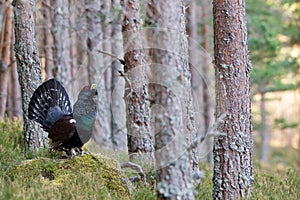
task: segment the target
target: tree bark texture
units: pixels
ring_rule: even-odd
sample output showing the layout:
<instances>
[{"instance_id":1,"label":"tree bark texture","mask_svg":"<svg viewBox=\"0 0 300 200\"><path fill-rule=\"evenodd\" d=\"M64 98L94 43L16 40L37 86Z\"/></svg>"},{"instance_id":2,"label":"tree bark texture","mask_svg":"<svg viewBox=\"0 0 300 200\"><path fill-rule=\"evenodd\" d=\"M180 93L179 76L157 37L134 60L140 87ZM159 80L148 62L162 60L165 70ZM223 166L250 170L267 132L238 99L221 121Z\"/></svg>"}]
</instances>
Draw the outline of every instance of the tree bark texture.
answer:
<instances>
[{"instance_id":1,"label":"tree bark texture","mask_svg":"<svg viewBox=\"0 0 300 200\"><path fill-rule=\"evenodd\" d=\"M204 87L203 83L203 79L201 71L201 63L199 58L201 54L198 47L199 43L199 39L197 29L197 6L196 1L191 1L188 6L187 11L187 30L188 38L189 66L191 73L191 82L193 102L193 106L195 122L195 127L197 127L194 135L192 135L190 141L193 141L195 138L203 136L205 133L204 112L204 106L203 91ZM203 148L203 145L198 145L197 148L192 149L193 156L192 163L193 172L195 172L194 177L198 183L199 179L200 181L200 176L196 176L199 172L198 173L199 168L198 164L201 157L206 156L207 152L206 148Z\"/></svg>"},{"instance_id":2,"label":"tree bark texture","mask_svg":"<svg viewBox=\"0 0 300 200\"><path fill-rule=\"evenodd\" d=\"M72 77L77 79L78 76L82 75L81 71L80 70L82 66L83 62L87 60L86 49L86 31L86 20L85 13L86 12L85 7L85 1L69 0L70 8L70 17L71 29L70 33L71 41L71 48L70 52L71 56L71 62L72 70L71 68Z\"/></svg>"},{"instance_id":3,"label":"tree bark texture","mask_svg":"<svg viewBox=\"0 0 300 200\"><path fill-rule=\"evenodd\" d=\"M88 75L89 83L97 83L98 96L99 100L98 107L98 114L95 123L95 128L93 133L93 137L98 146L104 149L110 149L112 144L111 139L111 128L110 124L111 118L109 95L107 94L106 85L106 79L105 72L107 68L104 63L103 59L103 55L97 52L98 49L102 50L103 46L103 27L101 19L102 17L102 13L101 8L102 4L100 1L86 0L85 3L86 10L87 30L87 38L88 60Z\"/></svg>"},{"instance_id":4,"label":"tree bark texture","mask_svg":"<svg viewBox=\"0 0 300 200\"><path fill-rule=\"evenodd\" d=\"M105 90L103 91L106 99L106 103L105 107L107 111L106 118L108 131L106 137L108 140L105 144L109 144L109 148L112 148L112 117L111 106L112 88L111 84L112 80L112 67L111 69L112 58L109 56L105 56L104 54L103 59L103 63L105 68L104 77L105 87L104 85ZM102 48L105 52L111 52L111 44L112 40L111 35L111 0L103 0L102 3L101 9L102 17L102 31L103 35Z\"/></svg>"},{"instance_id":5,"label":"tree bark texture","mask_svg":"<svg viewBox=\"0 0 300 200\"><path fill-rule=\"evenodd\" d=\"M204 51L201 57L202 61L202 72L204 79L203 96L204 104L203 114L204 112L204 129L207 131L212 125L213 115L213 111L212 94L210 91L212 88L212 82L214 82L214 80L212 72L212 61L210 56L211 54L210 31L210 25L209 27L210 18L209 11L211 10L211 6L209 6L209 0L202 0L201 4L202 8L201 10L202 12L201 18L202 26L201 34L202 38L202 46ZM208 163L212 163L213 161L213 155L212 150L214 137L209 137L205 142L205 147L208 154L207 155L207 159Z\"/></svg>"},{"instance_id":6,"label":"tree bark texture","mask_svg":"<svg viewBox=\"0 0 300 200\"><path fill-rule=\"evenodd\" d=\"M11 50L11 66L10 70L11 70L10 76L11 90L12 94L11 92L12 110L12 118L14 117L21 118L23 113L22 108L22 101L20 85L18 79L18 72L15 54L14 47L14 45L11 45L10 52ZM16 43L15 42L15 35L13 30L11 37L12 35L12 44Z\"/></svg>"},{"instance_id":7,"label":"tree bark texture","mask_svg":"<svg viewBox=\"0 0 300 200\"><path fill-rule=\"evenodd\" d=\"M148 88L146 80L146 74L145 70L146 62L145 54L142 42L141 31L142 27L140 13L140 4L139 0L133 1L122 0L121 2L123 9L122 31L123 35L123 41L125 56L124 54L125 65L124 69L125 83L125 95L124 95L126 106L127 120L126 124L127 128L128 151L131 158L137 157L139 158L143 158L148 161L152 159L154 150L153 139L150 129L150 103L148 99Z\"/></svg>"},{"instance_id":8,"label":"tree bark texture","mask_svg":"<svg viewBox=\"0 0 300 200\"><path fill-rule=\"evenodd\" d=\"M245 1L235 0L213 0L214 29L214 40L216 91L216 118L220 117L222 114L227 113L223 123L219 125L218 130L226 135L215 138L214 153L213 197L213 199L238 199L250 197L253 182L252 163L253 143L251 129L251 114L250 91L250 79L251 65L248 58L247 35L245 9Z\"/></svg>"},{"instance_id":9,"label":"tree bark texture","mask_svg":"<svg viewBox=\"0 0 300 200\"><path fill-rule=\"evenodd\" d=\"M170 0L161 1L149 0L146 11L146 23L151 27L147 34L147 40L150 46L149 54L152 60L150 68L152 73L152 78L150 82L149 92L152 103L152 116L154 125L153 129L155 136L155 143L156 187L158 199L194 199L194 187L193 183L191 162L192 158L188 146L195 132L193 125L191 113L193 111L191 95L191 78L188 55L188 45L185 22L185 7L183 1L177 0L176 1Z\"/></svg>"},{"instance_id":10,"label":"tree bark texture","mask_svg":"<svg viewBox=\"0 0 300 200\"><path fill-rule=\"evenodd\" d=\"M0 69L0 118L4 118L5 117L6 107L8 96L8 90L9 70L9 66L11 66L11 59L10 52L11 54L10 48L11 42L12 28L12 14L13 14L11 5L7 5L5 9L6 9L4 15L4 22L2 25L1 37L2 35L3 37L4 38L0 37L2 46L1 44L0 48L1 52Z\"/></svg>"},{"instance_id":11,"label":"tree bark texture","mask_svg":"<svg viewBox=\"0 0 300 200\"><path fill-rule=\"evenodd\" d=\"M125 81L120 75L119 71L123 71L123 65L117 60L112 61L112 99L111 103L112 115L112 141L114 150L119 150L128 151L127 144L127 139L126 118L126 109L125 103L123 98L124 94ZM120 0L112 0L112 23L111 44L112 54L120 58L123 52L122 43L122 36L121 29L122 31L120 12L121 14L121 9Z\"/></svg>"},{"instance_id":12,"label":"tree bark texture","mask_svg":"<svg viewBox=\"0 0 300 200\"><path fill-rule=\"evenodd\" d=\"M45 0L43 3L42 13L43 15L43 29L44 39L43 37L44 47L45 65L45 80L49 80L49 79L53 78L52 68L53 64L53 58L52 47L53 43L51 31L52 27L51 16L51 8L50 6L51 0Z\"/></svg>"},{"instance_id":13,"label":"tree bark texture","mask_svg":"<svg viewBox=\"0 0 300 200\"><path fill-rule=\"evenodd\" d=\"M202 3L202 31L201 29L202 37L202 45L205 52L203 53L202 60L203 64L202 65L202 69L203 75L205 78L205 85L203 93L204 95L204 111L205 129L207 130L211 125L212 120L213 116L213 112L212 99L211 94L209 90L211 89L211 82L213 82L212 69L211 70L212 65L210 56L211 51L210 36L210 28L209 24L210 18L209 13L210 7L208 4L209 0L203 0Z\"/></svg>"},{"instance_id":14,"label":"tree bark texture","mask_svg":"<svg viewBox=\"0 0 300 200\"><path fill-rule=\"evenodd\" d=\"M14 62L11 68L11 79L12 91L12 117L10 118L16 117L18 118L22 116L23 112L22 111L22 102L20 86L18 80L18 75L17 66L15 62ZM12 53L14 53L13 51Z\"/></svg>"},{"instance_id":15,"label":"tree bark texture","mask_svg":"<svg viewBox=\"0 0 300 200\"><path fill-rule=\"evenodd\" d=\"M57 80L61 82L66 89L66 91L72 91L72 86L71 59L70 46L71 48L70 29L70 23L69 16L70 18L69 7L69 1L59 0L52 0L53 12L53 17L52 15L53 23L52 21L53 26L54 48L54 76Z\"/></svg>"},{"instance_id":16,"label":"tree bark texture","mask_svg":"<svg viewBox=\"0 0 300 200\"><path fill-rule=\"evenodd\" d=\"M48 146L48 137L46 133L42 131L39 125L33 121L29 120L28 115L28 105L31 97L35 89L40 85L41 81L41 68L37 46L35 38L35 21L34 23L35 15L34 17L35 2L32 0L25 1L23 0L14 0L12 4L14 7L15 33L15 53L18 67L19 81L21 86L22 100L23 113L24 127L25 151L26 153L32 150L42 147Z\"/></svg>"}]
</instances>

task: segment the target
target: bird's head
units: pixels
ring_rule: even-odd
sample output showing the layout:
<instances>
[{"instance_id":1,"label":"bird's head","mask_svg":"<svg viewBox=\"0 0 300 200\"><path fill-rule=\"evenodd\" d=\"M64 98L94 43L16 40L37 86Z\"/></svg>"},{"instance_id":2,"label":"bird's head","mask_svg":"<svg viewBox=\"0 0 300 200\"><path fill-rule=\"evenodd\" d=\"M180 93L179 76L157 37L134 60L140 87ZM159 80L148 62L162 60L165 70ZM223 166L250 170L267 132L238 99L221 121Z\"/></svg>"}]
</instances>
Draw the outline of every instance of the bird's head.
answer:
<instances>
[{"instance_id":1,"label":"bird's head","mask_svg":"<svg viewBox=\"0 0 300 200\"><path fill-rule=\"evenodd\" d=\"M89 86L84 86L82 90L81 90L79 94L78 99L92 99L96 96L98 95L97 86L96 84L92 84Z\"/></svg>"}]
</instances>

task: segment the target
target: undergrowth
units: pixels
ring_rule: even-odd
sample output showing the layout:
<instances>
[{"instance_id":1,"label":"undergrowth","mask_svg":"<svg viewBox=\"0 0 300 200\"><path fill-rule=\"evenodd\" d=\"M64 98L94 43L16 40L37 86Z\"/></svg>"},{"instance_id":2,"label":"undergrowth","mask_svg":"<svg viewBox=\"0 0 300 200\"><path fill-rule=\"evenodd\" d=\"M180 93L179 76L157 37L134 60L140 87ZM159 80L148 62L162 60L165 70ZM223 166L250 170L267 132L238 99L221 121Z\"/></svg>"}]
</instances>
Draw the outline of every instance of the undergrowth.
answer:
<instances>
[{"instance_id":1,"label":"undergrowth","mask_svg":"<svg viewBox=\"0 0 300 200\"><path fill-rule=\"evenodd\" d=\"M37 168L32 168L26 167L26 162L33 162L24 158L23 147L22 122L15 120L4 120L0 124L0 199L6 200L15 199L117 199L152 200L156 199L155 192L155 176L153 171L147 175L148 185L144 186L139 183L133 186L132 192L129 197L123 194L121 196L109 189L106 182L98 177L105 176L103 172L99 173L98 169L93 167L96 163L92 160L87 166L92 167L92 169L89 173L75 173L76 177L67 173L56 171L62 163L54 161L56 155L44 150L30 156L32 158L41 158L37 164ZM255 177L251 199L295 200L300 199L299 184L300 186L300 171L297 165L297 151L286 148L273 148L270 161L267 165L254 160L254 177ZM200 167L205 175L200 184L196 188L196 199L212 199L212 182L213 170L211 165L201 162ZM81 162L80 160L73 160L74 164ZM78 165L82 168L87 167L84 165ZM52 180L56 177L60 178L55 181ZM33 176L37 176L32 179L29 178ZM34 172L39 169L39 173ZM100 176L95 176L98 172ZM62 164L67 168L69 166Z\"/></svg>"}]
</instances>

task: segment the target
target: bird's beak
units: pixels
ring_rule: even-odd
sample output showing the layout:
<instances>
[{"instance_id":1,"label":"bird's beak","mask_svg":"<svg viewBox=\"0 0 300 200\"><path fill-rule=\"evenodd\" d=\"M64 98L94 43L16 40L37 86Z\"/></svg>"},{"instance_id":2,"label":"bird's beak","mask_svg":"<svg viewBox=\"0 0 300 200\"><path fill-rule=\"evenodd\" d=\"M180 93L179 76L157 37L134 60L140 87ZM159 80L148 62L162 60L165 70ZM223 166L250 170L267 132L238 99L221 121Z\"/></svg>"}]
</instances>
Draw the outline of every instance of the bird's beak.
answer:
<instances>
[{"instance_id":1,"label":"bird's beak","mask_svg":"<svg viewBox=\"0 0 300 200\"><path fill-rule=\"evenodd\" d=\"M97 85L96 84L92 84L90 89L92 90L96 90L97 89Z\"/></svg>"},{"instance_id":2,"label":"bird's beak","mask_svg":"<svg viewBox=\"0 0 300 200\"><path fill-rule=\"evenodd\" d=\"M97 86L96 84L92 84L90 89L93 90L95 90L95 95L98 95Z\"/></svg>"}]
</instances>

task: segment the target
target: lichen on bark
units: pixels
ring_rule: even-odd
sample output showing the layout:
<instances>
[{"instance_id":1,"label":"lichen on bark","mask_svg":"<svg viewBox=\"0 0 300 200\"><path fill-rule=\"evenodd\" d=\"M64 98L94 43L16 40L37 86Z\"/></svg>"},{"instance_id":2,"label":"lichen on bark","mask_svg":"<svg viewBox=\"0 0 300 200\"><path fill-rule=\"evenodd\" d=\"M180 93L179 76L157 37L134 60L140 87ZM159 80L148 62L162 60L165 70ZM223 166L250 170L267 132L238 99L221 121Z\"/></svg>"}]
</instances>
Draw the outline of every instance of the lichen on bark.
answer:
<instances>
[{"instance_id":1,"label":"lichen on bark","mask_svg":"<svg viewBox=\"0 0 300 200\"><path fill-rule=\"evenodd\" d=\"M229 0L224 1L216 0L213 1L214 21L214 41L215 63L216 91L216 118L226 112L226 116L223 123L219 125L218 131L226 134L215 138L214 153L213 199L235 199L248 198L250 195L253 181L252 166L253 141L251 130L251 114L250 91L250 72L247 43L247 35L245 11L245 1Z\"/></svg>"},{"instance_id":2,"label":"lichen on bark","mask_svg":"<svg viewBox=\"0 0 300 200\"><path fill-rule=\"evenodd\" d=\"M41 81L41 66L39 58L39 54L35 38L35 18L34 14L35 6L35 1L33 0L26 1L22 0L15 0L11 3L14 7L15 33L15 54L18 68L19 82L21 86L22 100L23 113L24 129L25 153L40 148L48 146L48 135L42 130L38 124L28 119L28 105L31 97L35 89L40 85Z\"/></svg>"}]
</instances>

